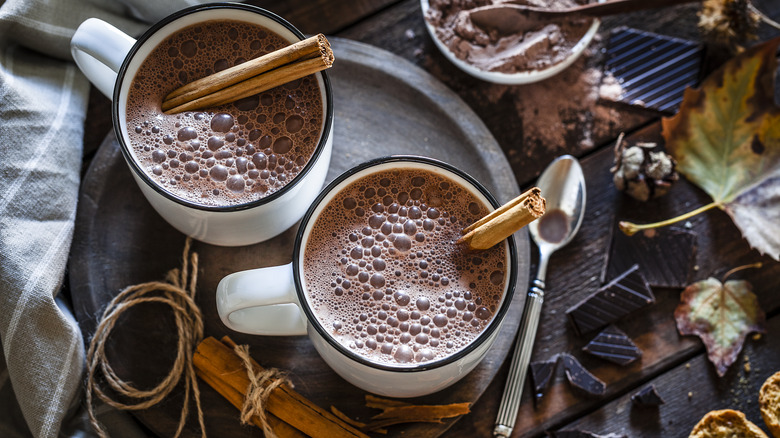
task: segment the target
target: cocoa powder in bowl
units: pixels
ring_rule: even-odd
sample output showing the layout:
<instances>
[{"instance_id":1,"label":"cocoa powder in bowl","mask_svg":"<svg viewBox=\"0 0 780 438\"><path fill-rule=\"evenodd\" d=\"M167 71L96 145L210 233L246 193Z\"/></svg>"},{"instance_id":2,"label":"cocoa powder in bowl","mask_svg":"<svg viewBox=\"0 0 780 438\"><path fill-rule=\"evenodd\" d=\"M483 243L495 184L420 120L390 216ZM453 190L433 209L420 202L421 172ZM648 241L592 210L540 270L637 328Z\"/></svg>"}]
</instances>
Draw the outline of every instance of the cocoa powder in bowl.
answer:
<instances>
[{"instance_id":1,"label":"cocoa powder in bowl","mask_svg":"<svg viewBox=\"0 0 780 438\"><path fill-rule=\"evenodd\" d=\"M475 8L501 2L481 0L430 0L428 9L425 14L425 19L434 27L437 38L458 58L481 70L508 74L542 70L562 62L572 54L572 49L587 32L592 23L591 19L570 19L553 22L540 23L531 30L521 34L502 35L493 29L484 29L473 24L467 11ZM524 4L551 9L562 9L578 5L576 0L526 0Z\"/></svg>"}]
</instances>

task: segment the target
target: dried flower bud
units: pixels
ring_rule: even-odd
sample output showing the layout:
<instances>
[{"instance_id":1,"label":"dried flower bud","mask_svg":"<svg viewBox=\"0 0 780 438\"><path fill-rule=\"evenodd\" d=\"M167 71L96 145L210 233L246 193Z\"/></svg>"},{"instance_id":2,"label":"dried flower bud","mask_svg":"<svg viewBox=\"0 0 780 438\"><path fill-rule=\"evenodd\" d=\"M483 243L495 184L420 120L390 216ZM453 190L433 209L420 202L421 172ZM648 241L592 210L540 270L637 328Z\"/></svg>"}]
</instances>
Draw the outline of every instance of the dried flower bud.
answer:
<instances>
[{"instance_id":1,"label":"dried flower bud","mask_svg":"<svg viewBox=\"0 0 780 438\"><path fill-rule=\"evenodd\" d=\"M759 15L750 8L749 0L704 0L699 16L699 21L698 25L706 40L727 49L733 54L739 53L744 43L757 38L756 34L760 20Z\"/></svg>"},{"instance_id":2,"label":"dried flower bud","mask_svg":"<svg viewBox=\"0 0 780 438\"><path fill-rule=\"evenodd\" d=\"M654 151L658 146L654 143L638 143L627 148L623 141L623 134L621 134L615 146L615 165L611 170L613 174L613 181L618 189L641 201L645 201L662 196L668 192L673 182L680 178L675 170L676 164L673 158L662 151Z\"/></svg>"}]
</instances>

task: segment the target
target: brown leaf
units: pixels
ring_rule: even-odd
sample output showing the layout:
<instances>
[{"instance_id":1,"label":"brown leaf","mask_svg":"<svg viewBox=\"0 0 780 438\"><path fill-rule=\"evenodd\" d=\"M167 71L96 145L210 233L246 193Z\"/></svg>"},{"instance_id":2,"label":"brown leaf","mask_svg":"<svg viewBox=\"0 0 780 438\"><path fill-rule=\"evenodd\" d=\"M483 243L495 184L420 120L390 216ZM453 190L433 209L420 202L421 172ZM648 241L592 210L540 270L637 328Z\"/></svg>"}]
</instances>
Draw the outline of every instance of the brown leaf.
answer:
<instances>
[{"instance_id":1,"label":"brown leaf","mask_svg":"<svg viewBox=\"0 0 780 438\"><path fill-rule=\"evenodd\" d=\"M749 282L742 280L729 280L724 284L711 277L688 286L682 293L680 303L674 313L679 333L683 335L696 335L701 338L708 352L709 359L715 366L719 376L723 376L728 368L736 359L743 346L746 336L752 332L765 333L765 314L760 308L756 297Z\"/></svg>"},{"instance_id":2,"label":"brown leaf","mask_svg":"<svg viewBox=\"0 0 780 438\"><path fill-rule=\"evenodd\" d=\"M780 234L774 231L780 228L780 170L780 109L774 102L774 76L777 69L776 53L780 42L778 37L765 43L752 47L725 64L706 79L699 89L686 89L679 112L673 117L663 119L663 135L666 141L666 148L678 162L677 170L710 195L717 204L729 214L751 246L780 261Z\"/></svg>"}]
</instances>

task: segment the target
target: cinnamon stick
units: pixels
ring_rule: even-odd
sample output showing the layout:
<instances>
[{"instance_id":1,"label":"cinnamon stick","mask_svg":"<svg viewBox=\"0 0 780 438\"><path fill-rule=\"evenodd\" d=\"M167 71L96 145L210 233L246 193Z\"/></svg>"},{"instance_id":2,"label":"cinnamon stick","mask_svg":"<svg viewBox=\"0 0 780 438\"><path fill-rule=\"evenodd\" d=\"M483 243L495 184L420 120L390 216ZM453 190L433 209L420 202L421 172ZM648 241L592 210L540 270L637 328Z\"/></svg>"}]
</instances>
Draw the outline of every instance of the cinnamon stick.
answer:
<instances>
[{"instance_id":1,"label":"cinnamon stick","mask_svg":"<svg viewBox=\"0 0 780 438\"><path fill-rule=\"evenodd\" d=\"M270 53L189 83L173 91L164 98L161 109L167 114L171 114L225 104L247 97L331 67L335 58L327 40L321 33L307 39Z\"/></svg>"},{"instance_id":2,"label":"cinnamon stick","mask_svg":"<svg viewBox=\"0 0 780 438\"><path fill-rule=\"evenodd\" d=\"M455 403L446 405L420 405L390 406L383 408L383 412L372 417L370 422L365 426L364 430L372 431L381 428L397 424L416 422L430 422L441 423L444 418L452 418L470 413L469 403Z\"/></svg>"},{"instance_id":3,"label":"cinnamon stick","mask_svg":"<svg viewBox=\"0 0 780 438\"><path fill-rule=\"evenodd\" d=\"M532 188L463 230L464 234L456 243L466 245L470 251L479 251L488 249L507 238L515 232L540 217L545 211L546 202L538 188Z\"/></svg>"},{"instance_id":4,"label":"cinnamon stick","mask_svg":"<svg viewBox=\"0 0 780 438\"><path fill-rule=\"evenodd\" d=\"M214 389L240 411L243 408L244 396L221 380L207 373L196 370L196 374L205 382ZM306 438L306 435L278 418L272 414L268 414L267 419L270 426L278 438ZM262 429L262 424L258 417L252 417L252 423L256 426Z\"/></svg>"},{"instance_id":5,"label":"cinnamon stick","mask_svg":"<svg viewBox=\"0 0 780 438\"><path fill-rule=\"evenodd\" d=\"M367 436L302 396L287 385L283 384L273 390L268 398L266 405L267 411L307 435L321 437L356 437L367 438ZM227 337L221 342L212 337L203 340L198 346L193 358L193 362L199 373L207 375L210 380L219 380L226 386L233 389L241 395L241 405L250 383L242 361L231 349L236 345ZM253 372L262 372L263 368L253 360Z\"/></svg>"}]
</instances>

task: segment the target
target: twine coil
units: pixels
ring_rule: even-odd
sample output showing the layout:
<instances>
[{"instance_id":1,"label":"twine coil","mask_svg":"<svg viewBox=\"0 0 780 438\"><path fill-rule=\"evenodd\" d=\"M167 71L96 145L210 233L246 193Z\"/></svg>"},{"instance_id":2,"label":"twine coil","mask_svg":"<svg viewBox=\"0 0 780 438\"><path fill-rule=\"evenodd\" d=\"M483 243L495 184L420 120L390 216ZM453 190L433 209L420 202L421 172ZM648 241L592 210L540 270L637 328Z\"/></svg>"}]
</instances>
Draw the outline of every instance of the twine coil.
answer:
<instances>
[{"instance_id":1,"label":"twine coil","mask_svg":"<svg viewBox=\"0 0 780 438\"><path fill-rule=\"evenodd\" d=\"M204 330L201 312L194 300L197 280L198 262L197 252L190 254L191 238L187 237L182 256L182 268L169 271L166 277L166 282L156 281L130 286L121 291L108 305L104 311L95 333L90 343L87 355L88 372L86 396L87 409L91 424L101 438L106 438L108 435L95 416L93 406L93 393L110 406L125 410L139 410L146 409L156 404L169 394L178 383L184 373L185 394L179 422L175 437L181 434L189 412L190 396L195 399L202 437L206 437L203 413L200 401L200 393L192 359L194 349L202 339ZM167 376L154 388L147 390L138 389L129 382L123 380L115 373L106 356L105 346L119 317L132 307L144 303L161 303L169 306L174 312L178 338L177 355L173 365ZM106 383L113 391L122 396L137 401L126 403L112 399L96 382L96 374L99 368Z\"/></svg>"},{"instance_id":2,"label":"twine coil","mask_svg":"<svg viewBox=\"0 0 780 438\"><path fill-rule=\"evenodd\" d=\"M201 312L194 300L196 291L198 264L198 254L190 251L192 239L187 237L182 256L182 268L168 271L165 282L157 281L130 286L121 291L108 305L102 315L94 336L91 340L87 354L88 373L86 396L87 409L91 424L101 438L109 437L94 414L93 393L108 405L124 410L143 410L156 405L176 387L184 374L184 398L178 426L174 437L179 437L187 420L191 396L195 401L202 438L206 437L204 417L200 399L200 393L192 358L196 347L203 340L204 328ZM141 390L119 377L110 365L105 352L105 346L119 317L132 307L144 303L162 303L173 309L178 338L176 359L167 376L153 389ZM250 381L241 414L241 424L248 424L254 415L259 419L265 436L269 438L276 437L268 423L265 406L267 400L273 390L282 384L293 385L276 368L256 373L246 345L235 346L235 353L242 359ZM98 385L96 375L99 369L106 383L119 396L138 401L129 403L114 400Z\"/></svg>"}]
</instances>

